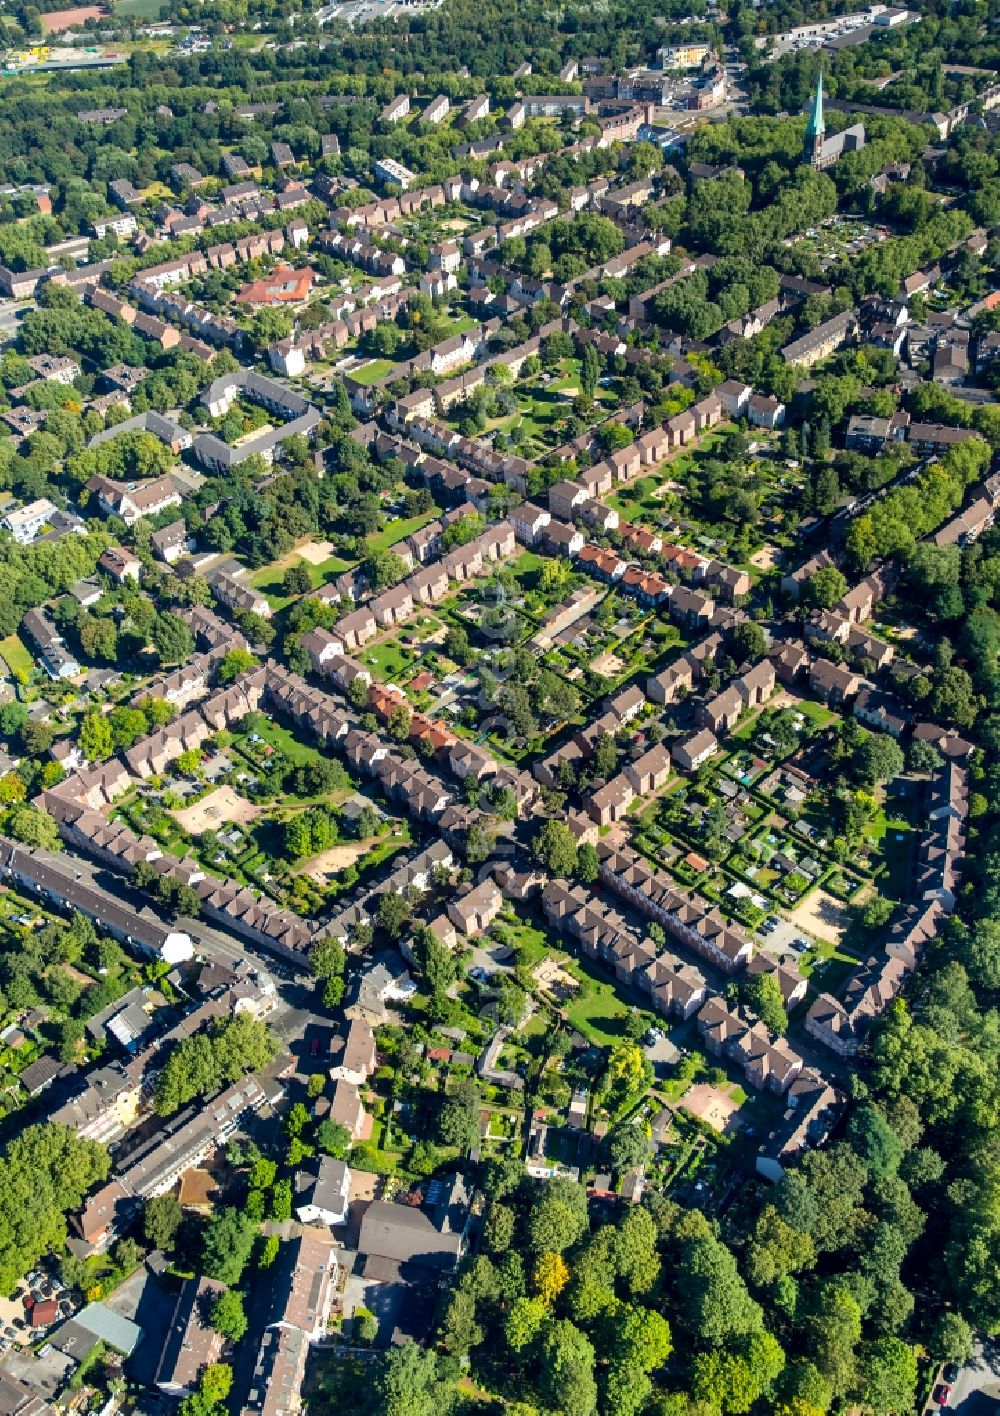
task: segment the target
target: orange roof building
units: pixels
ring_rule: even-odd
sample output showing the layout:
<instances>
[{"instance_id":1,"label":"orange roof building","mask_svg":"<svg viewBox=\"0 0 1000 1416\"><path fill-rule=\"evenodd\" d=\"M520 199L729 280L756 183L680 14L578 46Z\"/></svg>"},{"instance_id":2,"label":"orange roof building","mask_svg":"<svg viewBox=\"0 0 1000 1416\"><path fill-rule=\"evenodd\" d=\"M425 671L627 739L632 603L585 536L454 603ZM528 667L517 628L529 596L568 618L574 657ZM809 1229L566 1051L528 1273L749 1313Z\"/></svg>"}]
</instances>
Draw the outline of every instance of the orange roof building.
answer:
<instances>
[{"instance_id":1,"label":"orange roof building","mask_svg":"<svg viewBox=\"0 0 1000 1416\"><path fill-rule=\"evenodd\" d=\"M283 266L275 269L269 277L246 284L235 297L237 302L255 306L279 305L289 303L302 303L310 294L315 277L315 271L309 267L298 269Z\"/></svg>"}]
</instances>

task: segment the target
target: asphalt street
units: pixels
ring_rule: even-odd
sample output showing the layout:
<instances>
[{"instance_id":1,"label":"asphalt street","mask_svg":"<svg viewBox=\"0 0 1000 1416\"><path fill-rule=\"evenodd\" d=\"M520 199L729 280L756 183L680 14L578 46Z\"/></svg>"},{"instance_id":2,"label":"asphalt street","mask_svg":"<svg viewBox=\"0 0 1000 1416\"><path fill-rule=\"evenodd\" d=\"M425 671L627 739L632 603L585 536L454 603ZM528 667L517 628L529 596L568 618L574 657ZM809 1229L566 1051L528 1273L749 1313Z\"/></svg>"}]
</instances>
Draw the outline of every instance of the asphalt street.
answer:
<instances>
[{"instance_id":1,"label":"asphalt street","mask_svg":"<svg viewBox=\"0 0 1000 1416\"><path fill-rule=\"evenodd\" d=\"M924 1411L924 1416L935 1416L942 1411L958 1413L962 1416L1000 1416L1000 1342L977 1343L972 1360L963 1367L952 1387L948 1406L942 1409L933 1398Z\"/></svg>"},{"instance_id":2,"label":"asphalt street","mask_svg":"<svg viewBox=\"0 0 1000 1416\"><path fill-rule=\"evenodd\" d=\"M970 1363L963 1367L953 1387L949 1410L958 1411L963 1416L993 1416L1000 1411L1000 1343L994 1342L978 1346Z\"/></svg>"}]
</instances>

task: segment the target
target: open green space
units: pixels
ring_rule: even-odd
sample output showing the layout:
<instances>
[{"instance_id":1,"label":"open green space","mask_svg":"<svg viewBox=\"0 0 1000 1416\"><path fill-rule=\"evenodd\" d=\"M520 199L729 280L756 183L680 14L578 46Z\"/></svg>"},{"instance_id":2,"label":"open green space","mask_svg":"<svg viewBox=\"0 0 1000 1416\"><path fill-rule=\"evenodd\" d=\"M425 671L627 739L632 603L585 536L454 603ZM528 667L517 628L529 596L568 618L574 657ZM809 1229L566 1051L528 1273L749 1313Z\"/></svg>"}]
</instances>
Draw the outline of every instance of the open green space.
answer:
<instances>
[{"instance_id":1,"label":"open green space","mask_svg":"<svg viewBox=\"0 0 1000 1416\"><path fill-rule=\"evenodd\" d=\"M27 677L32 672L34 661L29 651L17 635L14 634L0 640L0 655L10 671L13 675Z\"/></svg>"},{"instance_id":2,"label":"open green space","mask_svg":"<svg viewBox=\"0 0 1000 1416\"><path fill-rule=\"evenodd\" d=\"M567 1016L571 1024L587 1041L602 1047L620 1043L624 1036L623 1023L629 1011L618 995L612 983L600 977L578 962L567 965L567 970L585 981L584 986L567 1006Z\"/></svg>"},{"instance_id":3,"label":"open green space","mask_svg":"<svg viewBox=\"0 0 1000 1416\"><path fill-rule=\"evenodd\" d=\"M373 384L389 375L396 366L393 360L382 358L372 360L361 367L353 371L351 376L358 384L365 385Z\"/></svg>"},{"instance_id":4,"label":"open green space","mask_svg":"<svg viewBox=\"0 0 1000 1416\"><path fill-rule=\"evenodd\" d=\"M414 660L406 654L396 638L392 638L381 643L372 645L364 651L361 657L363 662L376 670L381 679L395 679L414 666Z\"/></svg>"},{"instance_id":5,"label":"open green space","mask_svg":"<svg viewBox=\"0 0 1000 1416\"><path fill-rule=\"evenodd\" d=\"M115 16L146 20L159 18L164 7L163 0L117 0L113 7Z\"/></svg>"},{"instance_id":6,"label":"open green space","mask_svg":"<svg viewBox=\"0 0 1000 1416\"><path fill-rule=\"evenodd\" d=\"M367 545L373 551L390 548L434 520L440 514L436 508L416 516L389 521L383 530L368 538Z\"/></svg>"}]
</instances>

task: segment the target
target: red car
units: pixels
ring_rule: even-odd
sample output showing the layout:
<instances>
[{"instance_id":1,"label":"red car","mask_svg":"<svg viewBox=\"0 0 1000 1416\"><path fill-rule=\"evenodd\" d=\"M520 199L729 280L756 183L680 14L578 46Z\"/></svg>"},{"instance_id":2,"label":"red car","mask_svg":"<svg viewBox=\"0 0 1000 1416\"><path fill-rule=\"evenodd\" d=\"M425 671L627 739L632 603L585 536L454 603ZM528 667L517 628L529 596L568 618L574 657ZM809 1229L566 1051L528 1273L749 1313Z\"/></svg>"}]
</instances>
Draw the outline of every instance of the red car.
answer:
<instances>
[{"instance_id":1,"label":"red car","mask_svg":"<svg viewBox=\"0 0 1000 1416\"><path fill-rule=\"evenodd\" d=\"M934 1400L940 1407L944 1408L949 1406L952 1387L946 1383L942 1383L935 1389L934 1396Z\"/></svg>"}]
</instances>

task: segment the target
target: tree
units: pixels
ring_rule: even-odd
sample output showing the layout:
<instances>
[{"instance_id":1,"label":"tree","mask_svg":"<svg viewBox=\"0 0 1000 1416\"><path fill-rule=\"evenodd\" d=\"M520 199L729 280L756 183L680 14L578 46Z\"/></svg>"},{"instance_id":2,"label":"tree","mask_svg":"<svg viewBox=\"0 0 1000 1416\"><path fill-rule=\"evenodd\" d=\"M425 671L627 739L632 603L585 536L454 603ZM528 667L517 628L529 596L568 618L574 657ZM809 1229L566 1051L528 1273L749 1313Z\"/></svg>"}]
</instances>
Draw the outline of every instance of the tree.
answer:
<instances>
[{"instance_id":1,"label":"tree","mask_svg":"<svg viewBox=\"0 0 1000 1416\"><path fill-rule=\"evenodd\" d=\"M649 1141L641 1123L630 1122L613 1127L605 1137L604 1146L612 1170L619 1175L646 1164L650 1155Z\"/></svg>"},{"instance_id":2,"label":"tree","mask_svg":"<svg viewBox=\"0 0 1000 1416\"><path fill-rule=\"evenodd\" d=\"M961 953L960 957L972 983L992 991L1000 990L1000 920L985 918L976 922Z\"/></svg>"},{"instance_id":3,"label":"tree","mask_svg":"<svg viewBox=\"0 0 1000 1416\"><path fill-rule=\"evenodd\" d=\"M678 1282L683 1282L686 1299L682 1316L685 1324L700 1341L718 1345L760 1330L763 1322L762 1310L752 1299L738 1270L734 1256L724 1244L708 1232L687 1241L683 1247L678 1269Z\"/></svg>"},{"instance_id":4,"label":"tree","mask_svg":"<svg viewBox=\"0 0 1000 1416\"><path fill-rule=\"evenodd\" d=\"M565 877L571 876L575 872L578 858L576 842L569 828L560 820L550 819L545 821L536 835L532 845L532 851L536 858L556 876Z\"/></svg>"},{"instance_id":5,"label":"tree","mask_svg":"<svg viewBox=\"0 0 1000 1416\"><path fill-rule=\"evenodd\" d=\"M341 1159L345 1158L350 1147L351 1135L347 1128L326 1118L317 1125L314 1139L320 1150L327 1154Z\"/></svg>"},{"instance_id":6,"label":"tree","mask_svg":"<svg viewBox=\"0 0 1000 1416\"><path fill-rule=\"evenodd\" d=\"M248 1072L260 1070L274 1060L278 1052L278 1043L265 1024L245 1014L238 1014L231 1018L220 1020L210 1030L196 1033L174 1047L156 1078L153 1101L160 1116L169 1116L195 1097L208 1095L235 1081Z\"/></svg>"},{"instance_id":7,"label":"tree","mask_svg":"<svg viewBox=\"0 0 1000 1416\"><path fill-rule=\"evenodd\" d=\"M352 1335L355 1340L370 1345L378 1335L378 1321L375 1315L369 1309L359 1306L354 1309L352 1321Z\"/></svg>"},{"instance_id":8,"label":"tree","mask_svg":"<svg viewBox=\"0 0 1000 1416\"><path fill-rule=\"evenodd\" d=\"M654 1310L627 1304L619 1304L610 1317L608 1349L613 1352L616 1362L651 1373L663 1365L673 1350L671 1330L667 1320Z\"/></svg>"},{"instance_id":9,"label":"tree","mask_svg":"<svg viewBox=\"0 0 1000 1416\"><path fill-rule=\"evenodd\" d=\"M475 1145L479 1132L479 1113L480 1099L477 1085L471 1077L459 1082L453 1094L447 1098L441 1108L438 1118L438 1135L442 1144L455 1147L464 1155Z\"/></svg>"},{"instance_id":10,"label":"tree","mask_svg":"<svg viewBox=\"0 0 1000 1416\"><path fill-rule=\"evenodd\" d=\"M450 625L446 632L442 647L446 656L460 666L466 665L472 659L472 651L467 631L461 625Z\"/></svg>"},{"instance_id":11,"label":"tree","mask_svg":"<svg viewBox=\"0 0 1000 1416\"><path fill-rule=\"evenodd\" d=\"M218 676L221 683L226 684L231 683L237 678L257 667L258 661L254 655L248 650L243 648L235 648L226 653L218 667Z\"/></svg>"},{"instance_id":12,"label":"tree","mask_svg":"<svg viewBox=\"0 0 1000 1416\"><path fill-rule=\"evenodd\" d=\"M724 1413L744 1413L749 1411L757 1398L758 1392L747 1362L739 1355L721 1351L699 1352L692 1363L692 1391L697 1399Z\"/></svg>"},{"instance_id":13,"label":"tree","mask_svg":"<svg viewBox=\"0 0 1000 1416\"><path fill-rule=\"evenodd\" d=\"M829 609L840 600L847 591L848 583L843 573L834 566L824 566L812 574L803 585L803 603L810 608Z\"/></svg>"},{"instance_id":14,"label":"tree","mask_svg":"<svg viewBox=\"0 0 1000 1416\"><path fill-rule=\"evenodd\" d=\"M774 974L759 973L748 977L741 990L744 1001L749 1009L773 1032L780 1033L787 1031L788 1019L780 986Z\"/></svg>"},{"instance_id":15,"label":"tree","mask_svg":"<svg viewBox=\"0 0 1000 1416\"><path fill-rule=\"evenodd\" d=\"M282 578L282 593L287 596L294 597L311 594L312 588L312 581L309 569L305 563L300 561L286 569Z\"/></svg>"},{"instance_id":16,"label":"tree","mask_svg":"<svg viewBox=\"0 0 1000 1416\"><path fill-rule=\"evenodd\" d=\"M9 1294L48 1249L62 1251L66 1240L66 1214L81 1207L87 1195L106 1179L111 1164L105 1147L78 1137L73 1129L53 1122L28 1126L9 1141L0 1163L0 1291Z\"/></svg>"},{"instance_id":17,"label":"tree","mask_svg":"<svg viewBox=\"0 0 1000 1416\"><path fill-rule=\"evenodd\" d=\"M211 1406L221 1406L225 1401L232 1387L233 1373L231 1366L220 1363L213 1363L204 1368L199 1381L199 1391Z\"/></svg>"},{"instance_id":18,"label":"tree","mask_svg":"<svg viewBox=\"0 0 1000 1416\"><path fill-rule=\"evenodd\" d=\"M870 1344L861 1359L862 1379L861 1393L863 1401L878 1416L888 1413L899 1413L913 1411L918 1372L916 1355L912 1347L894 1337L884 1337Z\"/></svg>"},{"instance_id":19,"label":"tree","mask_svg":"<svg viewBox=\"0 0 1000 1416\"><path fill-rule=\"evenodd\" d=\"M609 1053L602 1083L603 1102L612 1115L622 1114L639 1098L652 1079L652 1068L641 1049L633 1043L622 1043L612 1047Z\"/></svg>"},{"instance_id":20,"label":"tree","mask_svg":"<svg viewBox=\"0 0 1000 1416\"><path fill-rule=\"evenodd\" d=\"M856 1108L850 1119L848 1126L848 1136L855 1151L872 1176L878 1178L895 1173L899 1166L904 1150L902 1143L880 1112L869 1106Z\"/></svg>"},{"instance_id":21,"label":"tree","mask_svg":"<svg viewBox=\"0 0 1000 1416\"><path fill-rule=\"evenodd\" d=\"M227 1206L213 1212L205 1228L202 1261L202 1268L206 1275L229 1285L238 1283L251 1254L258 1226L246 1213L231 1206Z\"/></svg>"},{"instance_id":22,"label":"tree","mask_svg":"<svg viewBox=\"0 0 1000 1416\"><path fill-rule=\"evenodd\" d=\"M234 1289L229 1289L216 1297L210 1308L210 1321L213 1328L229 1341L236 1342L240 1341L247 1331L248 1322L244 1308L242 1293Z\"/></svg>"},{"instance_id":23,"label":"tree","mask_svg":"<svg viewBox=\"0 0 1000 1416\"><path fill-rule=\"evenodd\" d=\"M767 1205L758 1216L752 1238L747 1248L746 1269L748 1278L756 1287L766 1287L785 1276L810 1269L815 1261L815 1250L810 1236L795 1228L783 1218L775 1206Z\"/></svg>"},{"instance_id":24,"label":"tree","mask_svg":"<svg viewBox=\"0 0 1000 1416\"><path fill-rule=\"evenodd\" d=\"M532 1274L532 1282L541 1299L550 1309L569 1280L569 1270L564 1260L560 1254L545 1251L536 1261Z\"/></svg>"},{"instance_id":25,"label":"tree","mask_svg":"<svg viewBox=\"0 0 1000 1416\"><path fill-rule=\"evenodd\" d=\"M878 785L892 781L904 770L904 752L888 734L866 734L853 755L853 772L860 785L871 791Z\"/></svg>"},{"instance_id":26,"label":"tree","mask_svg":"<svg viewBox=\"0 0 1000 1416\"><path fill-rule=\"evenodd\" d=\"M183 1210L176 1196L171 1193L154 1197L146 1201L143 1212L143 1229L147 1239L157 1249L169 1252L172 1248L178 1230L183 1219Z\"/></svg>"},{"instance_id":27,"label":"tree","mask_svg":"<svg viewBox=\"0 0 1000 1416\"><path fill-rule=\"evenodd\" d=\"M746 620L735 627L729 637L729 649L736 664L755 661L763 656L767 646L767 642L763 629L752 620Z\"/></svg>"},{"instance_id":28,"label":"tree","mask_svg":"<svg viewBox=\"0 0 1000 1416\"><path fill-rule=\"evenodd\" d=\"M161 664L167 665L185 663L192 655L195 648L194 637L184 620L174 614L158 614L154 622L151 633L152 642L158 653Z\"/></svg>"},{"instance_id":29,"label":"tree","mask_svg":"<svg viewBox=\"0 0 1000 1416\"><path fill-rule=\"evenodd\" d=\"M48 812L28 801L19 801L16 805L7 810L7 821L3 831L24 845L30 845L42 851L57 851L59 847L59 828Z\"/></svg>"},{"instance_id":30,"label":"tree","mask_svg":"<svg viewBox=\"0 0 1000 1416\"><path fill-rule=\"evenodd\" d=\"M550 1316L546 1303L540 1298L529 1298L522 1295L513 1302L504 1323L504 1333L507 1344L514 1352L520 1352L533 1343L548 1321Z\"/></svg>"},{"instance_id":31,"label":"tree","mask_svg":"<svg viewBox=\"0 0 1000 1416\"><path fill-rule=\"evenodd\" d=\"M110 758L114 750L114 743L112 729L108 718L97 709L90 709L84 716L80 729L78 741L81 751L88 762L102 762Z\"/></svg>"},{"instance_id":32,"label":"tree","mask_svg":"<svg viewBox=\"0 0 1000 1416\"><path fill-rule=\"evenodd\" d=\"M597 1401L597 1391L594 1376L595 1355L593 1345L581 1330L567 1320L558 1320L549 1324L542 1335L539 1390L551 1410L561 1412L565 1416L593 1416Z\"/></svg>"},{"instance_id":33,"label":"tree","mask_svg":"<svg viewBox=\"0 0 1000 1416\"><path fill-rule=\"evenodd\" d=\"M961 1315L955 1312L945 1311L936 1319L928 1340L928 1349L936 1361L945 1362L965 1363L972 1357L975 1343L973 1330Z\"/></svg>"},{"instance_id":34,"label":"tree","mask_svg":"<svg viewBox=\"0 0 1000 1416\"><path fill-rule=\"evenodd\" d=\"M605 733L599 738L594 751L592 759L594 770L600 778L609 778L616 773L618 765L618 751L614 738L609 734Z\"/></svg>"},{"instance_id":35,"label":"tree","mask_svg":"<svg viewBox=\"0 0 1000 1416\"><path fill-rule=\"evenodd\" d=\"M546 1252L561 1253L575 1244L588 1229L588 1207L585 1187L570 1179L556 1178L545 1185L533 1204L527 1220L528 1249L536 1253Z\"/></svg>"},{"instance_id":36,"label":"tree","mask_svg":"<svg viewBox=\"0 0 1000 1416\"><path fill-rule=\"evenodd\" d=\"M375 1372L373 1384L374 1409L378 1416L435 1416L438 1409L437 1384L437 1360L433 1351L420 1348L412 1339L401 1345L392 1347L381 1358Z\"/></svg>"},{"instance_id":37,"label":"tree","mask_svg":"<svg viewBox=\"0 0 1000 1416\"><path fill-rule=\"evenodd\" d=\"M390 937L396 939L402 936L412 916L412 906L404 894L389 891L379 898L378 919L380 925Z\"/></svg>"},{"instance_id":38,"label":"tree","mask_svg":"<svg viewBox=\"0 0 1000 1416\"><path fill-rule=\"evenodd\" d=\"M591 883L599 877L599 859L597 851L593 845L586 843L578 847L577 856L576 873L579 879L585 883Z\"/></svg>"}]
</instances>

